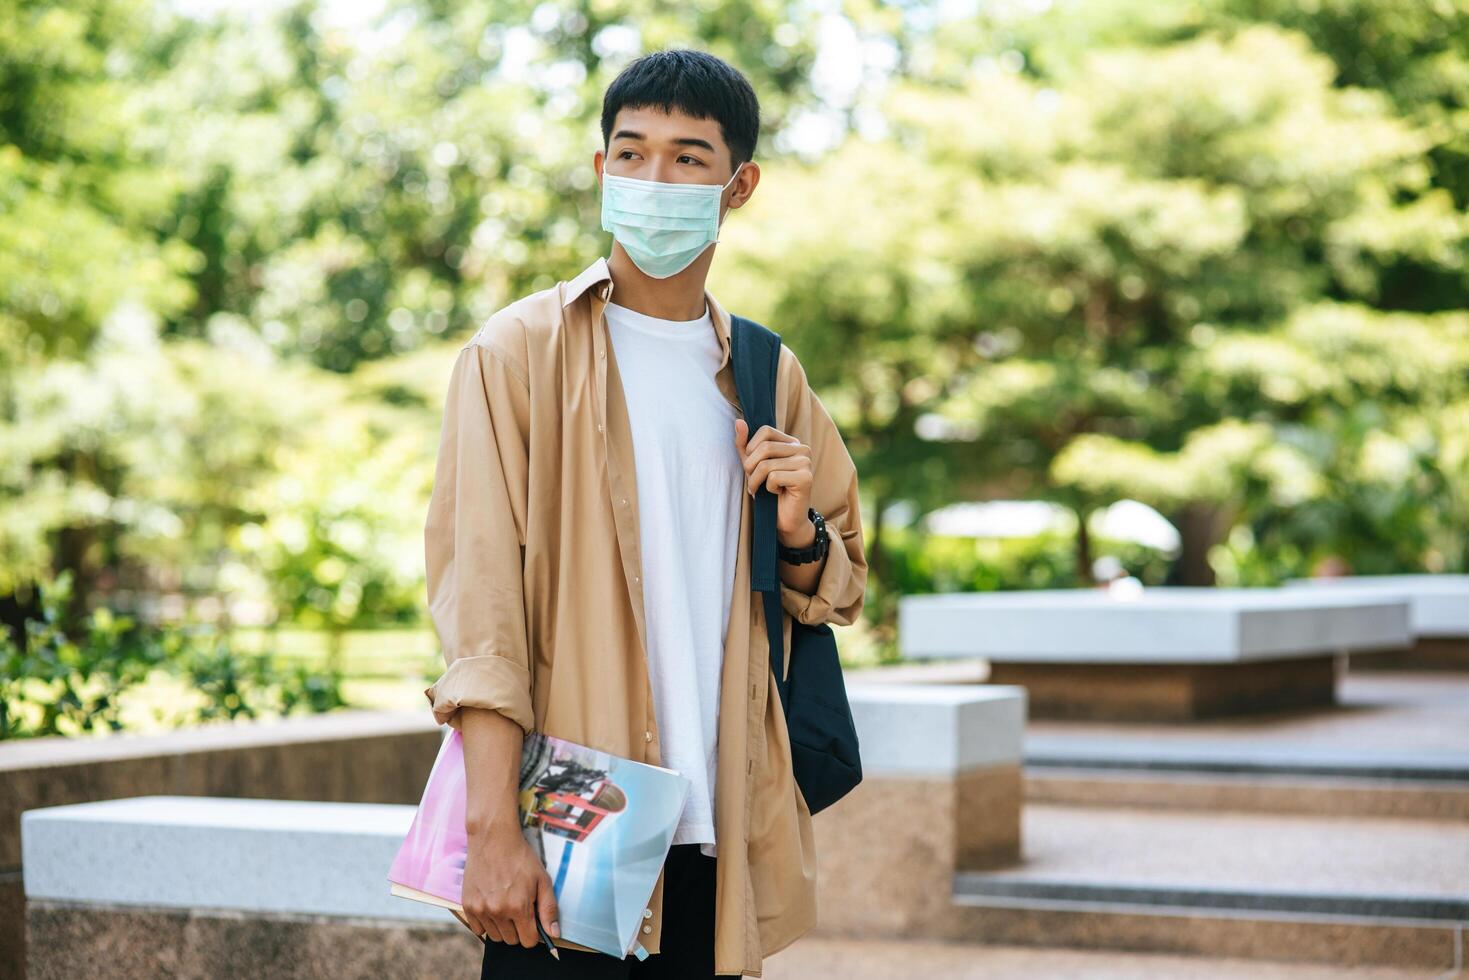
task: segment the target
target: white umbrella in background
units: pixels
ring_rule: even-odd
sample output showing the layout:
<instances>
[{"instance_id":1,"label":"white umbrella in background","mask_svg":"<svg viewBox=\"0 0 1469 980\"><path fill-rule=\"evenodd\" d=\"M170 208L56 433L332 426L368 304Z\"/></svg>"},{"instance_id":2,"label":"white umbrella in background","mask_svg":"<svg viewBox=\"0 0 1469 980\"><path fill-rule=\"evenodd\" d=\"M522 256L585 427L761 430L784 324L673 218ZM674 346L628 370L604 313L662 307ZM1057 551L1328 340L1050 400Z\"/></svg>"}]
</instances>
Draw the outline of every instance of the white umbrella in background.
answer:
<instances>
[{"instance_id":1,"label":"white umbrella in background","mask_svg":"<svg viewBox=\"0 0 1469 980\"><path fill-rule=\"evenodd\" d=\"M1177 529L1160 513L1150 506L1131 499L1123 499L1092 513L1087 524L1093 536L1133 542L1158 550L1170 556L1176 556L1181 546L1181 537Z\"/></svg>"},{"instance_id":2,"label":"white umbrella in background","mask_svg":"<svg viewBox=\"0 0 1469 980\"><path fill-rule=\"evenodd\" d=\"M992 538L1027 538L1050 531L1070 533L1075 531L1075 518L1071 511L1057 504L1044 501L1000 501L955 503L928 513L922 521L927 533L959 537Z\"/></svg>"},{"instance_id":3,"label":"white umbrella in background","mask_svg":"<svg viewBox=\"0 0 1469 980\"><path fill-rule=\"evenodd\" d=\"M1076 518L1071 510L1054 502L1001 500L957 503L932 511L923 518L924 531L949 536L984 538L1025 538L1052 531L1067 534L1076 533ZM1091 513L1087 527L1094 537L1133 542L1170 554L1176 554L1181 544L1181 538L1176 528L1161 514L1150 506L1131 499L1125 499Z\"/></svg>"}]
</instances>

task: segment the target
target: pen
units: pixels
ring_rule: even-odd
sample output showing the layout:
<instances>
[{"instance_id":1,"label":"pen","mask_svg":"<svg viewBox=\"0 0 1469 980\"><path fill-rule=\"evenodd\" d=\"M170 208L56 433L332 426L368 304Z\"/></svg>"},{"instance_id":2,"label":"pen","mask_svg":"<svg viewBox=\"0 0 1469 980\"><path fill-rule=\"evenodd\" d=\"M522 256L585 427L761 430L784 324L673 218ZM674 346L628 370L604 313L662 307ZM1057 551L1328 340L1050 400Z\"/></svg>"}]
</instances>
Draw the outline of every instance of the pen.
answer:
<instances>
[{"instance_id":1,"label":"pen","mask_svg":"<svg viewBox=\"0 0 1469 980\"><path fill-rule=\"evenodd\" d=\"M560 957L559 952L544 928L539 917L538 908L535 912L536 924L539 935L544 942L551 955L559 961Z\"/></svg>"}]
</instances>

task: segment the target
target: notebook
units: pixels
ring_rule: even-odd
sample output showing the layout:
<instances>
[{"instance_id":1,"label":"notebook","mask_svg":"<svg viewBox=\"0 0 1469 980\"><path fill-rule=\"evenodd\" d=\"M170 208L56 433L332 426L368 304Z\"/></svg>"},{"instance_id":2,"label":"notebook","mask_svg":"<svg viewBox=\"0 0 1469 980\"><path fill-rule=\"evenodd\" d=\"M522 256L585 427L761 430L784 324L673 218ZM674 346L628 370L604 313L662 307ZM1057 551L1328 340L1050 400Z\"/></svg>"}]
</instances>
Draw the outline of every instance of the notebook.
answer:
<instances>
[{"instance_id":1,"label":"notebook","mask_svg":"<svg viewBox=\"0 0 1469 980\"><path fill-rule=\"evenodd\" d=\"M561 938L620 958L631 953L643 960L648 954L636 938L691 787L691 780L674 770L625 758L540 732L525 736L520 768L518 806L523 834L550 874L557 900ZM448 726L412 824L388 872L391 894L449 909L467 925L460 902L468 841L465 825L466 791L462 733Z\"/></svg>"}]
</instances>

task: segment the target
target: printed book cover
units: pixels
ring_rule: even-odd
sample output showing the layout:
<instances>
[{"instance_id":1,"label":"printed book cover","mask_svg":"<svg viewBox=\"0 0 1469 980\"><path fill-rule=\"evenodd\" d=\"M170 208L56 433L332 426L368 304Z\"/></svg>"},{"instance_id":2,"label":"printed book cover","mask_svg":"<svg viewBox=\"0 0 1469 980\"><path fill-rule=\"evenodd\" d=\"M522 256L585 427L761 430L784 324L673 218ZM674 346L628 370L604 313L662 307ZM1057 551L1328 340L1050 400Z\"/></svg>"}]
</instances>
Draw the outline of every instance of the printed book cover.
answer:
<instances>
[{"instance_id":1,"label":"printed book cover","mask_svg":"<svg viewBox=\"0 0 1469 980\"><path fill-rule=\"evenodd\" d=\"M551 877L558 903L562 938L618 957L631 953L645 958L637 933L691 786L690 780L674 770L632 760L535 731L525 737L519 778L521 830ZM467 849L465 772L461 732L450 727L429 775L421 803L387 876L392 894L450 909L464 923L460 902Z\"/></svg>"}]
</instances>

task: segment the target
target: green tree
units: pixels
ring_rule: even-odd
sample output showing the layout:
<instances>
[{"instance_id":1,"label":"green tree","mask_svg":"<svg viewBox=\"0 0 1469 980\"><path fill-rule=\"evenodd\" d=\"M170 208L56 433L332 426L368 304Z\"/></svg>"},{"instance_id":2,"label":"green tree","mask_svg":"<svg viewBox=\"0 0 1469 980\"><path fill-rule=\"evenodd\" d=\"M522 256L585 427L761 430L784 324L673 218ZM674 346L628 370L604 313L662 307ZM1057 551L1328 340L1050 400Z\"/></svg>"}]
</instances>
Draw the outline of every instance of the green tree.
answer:
<instances>
[{"instance_id":1,"label":"green tree","mask_svg":"<svg viewBox=\"0 0 1469 980\"><path fill-rule=\"evenodd\" d=\"M1247 343L1285 345L1320 303L1345 304L1349 316L1366 317L1400 257L1451 272L1460 260L1469 225L1448 194L1431 187L1421 159L1439 136L1399 117L1382 93L1333 85L1335 68L1298 33L1259 26L1155 47L1119 47L1089 52L1063 82L1025 77L1021 61L983 60L958 85L906 80L883 106L893 134L882 142L854 139L810 173L779 178L789 189L758 212L764 220L743 231L751 274L777 286L764 312L812 351L833 405L864 451L864 475L879 497L1031 496L1058 500L1083 514L1124 494L1155 504L1173 517L1186 540L1178 580L1212 581L1211 549L1251 513L1251 485L1287 496L1323 464L1283 434L1301 427L1300 411L1238 384L1227 401L1209 380L1211 361ZM1461 362L1442 321L1411 321L1436 342L1447 379ZM1454 394L1409 389L1395 395L1398 411L1438 411ZM1086 539L1080 538L1078 568L1090 565ZM862 222L853 224L853 194L860 194ZM1266 367L1272 377L1292 369L1284 361Z\"/></svg>"},{"instance_id":2,"label":"green tree","mask_svg":"<svg viewBox=\"0 0 1469 980\"><path fill-rule=\"evenodd\" d=\"M194 256L165 233L171 181L166 162L131 138L136 124L129 93L163 68L147 48L156 17L144 0L44 1L19 0L0 5L0 421L4 418L9 382L41 357L76 357L90 347L105 316L121 302L131 301L159 311L179 310L191 299L186 275Z\"/></svg>"}]
</instances>

